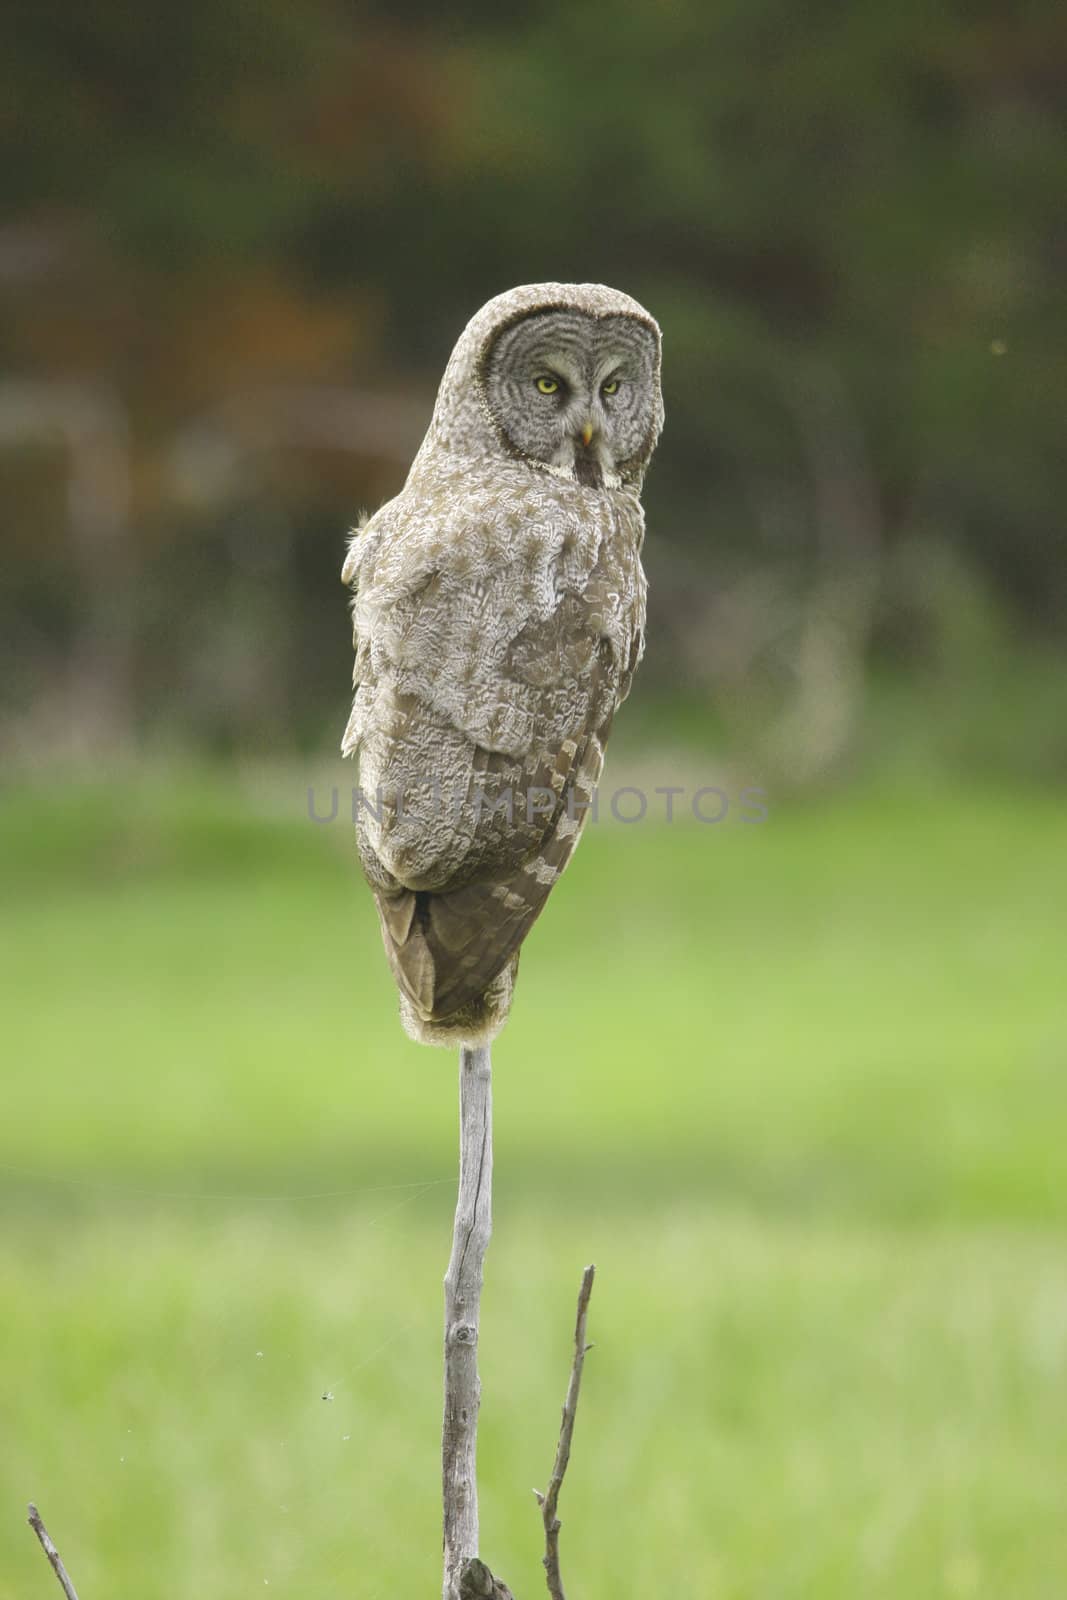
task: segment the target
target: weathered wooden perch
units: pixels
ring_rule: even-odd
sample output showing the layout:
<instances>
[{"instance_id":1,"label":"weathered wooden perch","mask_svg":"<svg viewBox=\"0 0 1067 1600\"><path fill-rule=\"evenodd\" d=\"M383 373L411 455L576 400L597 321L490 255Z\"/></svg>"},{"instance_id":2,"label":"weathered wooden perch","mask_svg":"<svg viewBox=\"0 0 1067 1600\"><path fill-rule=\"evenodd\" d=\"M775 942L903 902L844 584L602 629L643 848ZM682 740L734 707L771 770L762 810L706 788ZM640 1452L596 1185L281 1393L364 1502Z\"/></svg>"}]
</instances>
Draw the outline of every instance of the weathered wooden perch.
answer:
<instances>
[{"instance_id":1,"label":"weathered wooden perch","mask_svg":"<svg viewBox=\"0 0 1067 1600\"><path fill-rule=\"evenodd\" d=\"M478 1556L479 1530L476 1467L477 1428L480 1393L477 1358L484 1259L491 1233L492 1135L491 1064L488 1046L460 1051L459 1084L460 1110L460 1173L451 1255L445 1279L444 1374L444 1408L442 1430L442 1464L444 1563L443 1600L458 1600L463 1566Z\"/></svg>"},{"instance_id":2,"label":"weathered wooden perch","mask_svg":"<svg viewBox=\"0 0 1067 1600\"><path fill-rule=\"evenodd\" d=\"M488 1046L460 1050L460 1175L451 1254L445 1281L444 1377L442 1463L444 1555L443 1600L515 1600L510 1589L478 1557L479 1536L476 1454L480 1385L477 1360L484 1259L491 1234L492 1146L491 1058ZM566 1600L560 1575L558 1499L569 1460L585 1355L587 1314L596 1269L585 1268L578 1299L574 1352L554 1465L546 1493L536 1491L545 1530L544 1566L551 1600Z\"/></svg>"},{"instance_id":3,"label":"weathered wooden perch","mask_svg":"<svg viewBox=\"0 0 1067 1600\"><path fill-rule=\"evenodd\" d=\"M68 1600L78 1600L76 1592L56 1547L44 1525L36 1504L30 1503L28 1507L28 1522L35 1533L47 1557Z\"/></svg>"}]
</instances>

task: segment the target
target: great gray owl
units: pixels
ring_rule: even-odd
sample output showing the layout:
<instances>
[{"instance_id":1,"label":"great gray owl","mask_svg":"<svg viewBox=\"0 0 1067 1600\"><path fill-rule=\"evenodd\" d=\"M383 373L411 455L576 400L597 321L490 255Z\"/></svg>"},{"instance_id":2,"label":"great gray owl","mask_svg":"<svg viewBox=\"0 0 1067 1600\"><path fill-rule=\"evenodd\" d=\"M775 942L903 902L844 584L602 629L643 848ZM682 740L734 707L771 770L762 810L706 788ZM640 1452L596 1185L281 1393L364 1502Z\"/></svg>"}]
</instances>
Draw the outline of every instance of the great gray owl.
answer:
<instances>
[{"instance_id":1,"label":"great gray owl","mask_svg":"<svg viewBox=\"0 0 1067 1600\"><path fill-rule=\"evenodd\" d=\"M357 849L375 897L406 1031L421 1042L456 1045L488 1042L508 1015L520 945L574 849L600 777L605 739L642 653L646 586L639 556L645 527L639 492L662 422L659 326L634 299L604 286L547 283L516 288L487 302L462 332L445 370L430 427L401 492L356 529L341 574L354 593L355 697L341 750L360 755Z\"/></svg>"}]
</instances>

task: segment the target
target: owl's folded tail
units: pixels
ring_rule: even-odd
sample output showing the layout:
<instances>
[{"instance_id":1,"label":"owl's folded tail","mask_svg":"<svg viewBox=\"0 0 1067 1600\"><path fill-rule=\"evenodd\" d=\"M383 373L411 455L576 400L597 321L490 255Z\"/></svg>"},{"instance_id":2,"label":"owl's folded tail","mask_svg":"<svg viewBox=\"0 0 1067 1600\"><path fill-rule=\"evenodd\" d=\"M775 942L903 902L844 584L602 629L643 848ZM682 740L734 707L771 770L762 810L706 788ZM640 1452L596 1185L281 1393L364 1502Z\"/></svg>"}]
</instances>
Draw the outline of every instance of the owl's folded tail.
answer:
<instances>
[{"instance_id":1,"label":"owl's folded tail","mask_svg":"<svg viewBox=\"0 0 1067 1600\"><path fill-rule=\"evenodd\" d=\"M438 893L400 888L375 890L385 949L400 992L401 1020L408 1034L419 1042L453 1047L488 1043L502 1029L510 1008L521 943L545 901L549 885L527 876L520 893L510 876L506 883L496 881L468 884L456 890Z\"/></svg>"},{"instance_id":2,"label":"owl's folded tail","mask_svg":"<svg viewBox=\"0 0 1067 1600\"><path fill-rule=\"evenodd\" d=\"M368 837L358 833L362 866L375 894L386 952L401 995L401 1019L408 1034L420 1042L451 1046L489 1043L506 1021L510 1007L520 947L567 864L590 814L611 719L609 712L581 743L566 740L563 753L552 753L534 773L538 791L559 797L535 846L484 869L484 875L451 887L425 889L408 886L377 857ZM574 787L564 799L564 788L569 781Z\"/></svg>"},{"instance_id":3,"label":"owl's folded tail","mask_svg":"<svg viewBox=\"0 0 1067 1600\"><path fill-rule=\"evenodd\" d=\"M401 986L399 993L401 1022L409 1037L419 1043L455 1048L462 1046L471 1047L488 1044L500 1032L509 1014L519 959L517 951L504 969L490 982L483 993L445 1016L426 1015L415 1006Z\"/></svg>"}]
</instances>

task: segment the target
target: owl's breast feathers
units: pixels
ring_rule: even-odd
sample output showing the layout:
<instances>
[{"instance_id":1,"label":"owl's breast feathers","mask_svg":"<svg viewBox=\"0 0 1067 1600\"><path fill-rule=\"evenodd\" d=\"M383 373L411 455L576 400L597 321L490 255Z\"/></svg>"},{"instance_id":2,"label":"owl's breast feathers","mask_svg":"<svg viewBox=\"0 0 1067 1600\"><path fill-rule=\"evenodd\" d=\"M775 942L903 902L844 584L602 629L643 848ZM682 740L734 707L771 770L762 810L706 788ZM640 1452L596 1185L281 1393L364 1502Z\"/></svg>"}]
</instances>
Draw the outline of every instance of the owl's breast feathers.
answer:
<instances>
[{"instance_id":1,"label":"owl's breast feathers","mask_svg":"<svg viewBox=\"0 0 1067 1600\"><path fill-rule=\"evenodd\" d=\"M636 495L625 490L594 492L496 461L479 472L447 458L414 470L402 494L382 508L353 538L343 576L354 589L355 698L342 749L360 759L359 854L376 900L408 1031L430 1043L490 1037L505 1018L519 947L574 849L594 796L614 711L626 695L644 643L645 582L639 556L644 521Z\"/></svg>"}]
</instances>

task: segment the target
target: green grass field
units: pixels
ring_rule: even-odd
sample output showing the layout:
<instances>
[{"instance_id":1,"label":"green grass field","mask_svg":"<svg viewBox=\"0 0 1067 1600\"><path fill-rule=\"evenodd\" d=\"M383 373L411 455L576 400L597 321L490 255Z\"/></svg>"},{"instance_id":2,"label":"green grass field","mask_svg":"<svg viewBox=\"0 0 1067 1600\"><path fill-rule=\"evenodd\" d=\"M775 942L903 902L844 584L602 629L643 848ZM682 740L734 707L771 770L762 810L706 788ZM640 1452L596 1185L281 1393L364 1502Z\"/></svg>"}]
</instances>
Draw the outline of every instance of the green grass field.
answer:
<instances>
[{"instance_id":1,"label":"green grass field","mask_svg":"<svg viewBox=\"0 0 1067 1600\"><path fill-rule=\"evenodd\" d=\"M774 808L764 825L595 827L526 947L514 1017L496 1048L497 1192L483 1321L482 1546L522 1600L542 1591L535 1501L552 1460L580 1267L598 1262L586 1383L562 1509L565 1580L585 1600L664 1592L719 1600L950 1596L1061 1600L1067 1588L1063 1463L1067 1452L1067 813L1053 792L921 787ZM278 776L9 791L0 811L5 986L0 1321L4 1379L0 1463L0 1600L58 1592L23 1516L37 1498L85 1599L233 1600L266 1592L309 1600L406 1600L439 1592L440 1293L454 1198L455 1061L406 1042L345 823L315 828L304 817L304 780Z\"/></svg>"}]
</instances>

